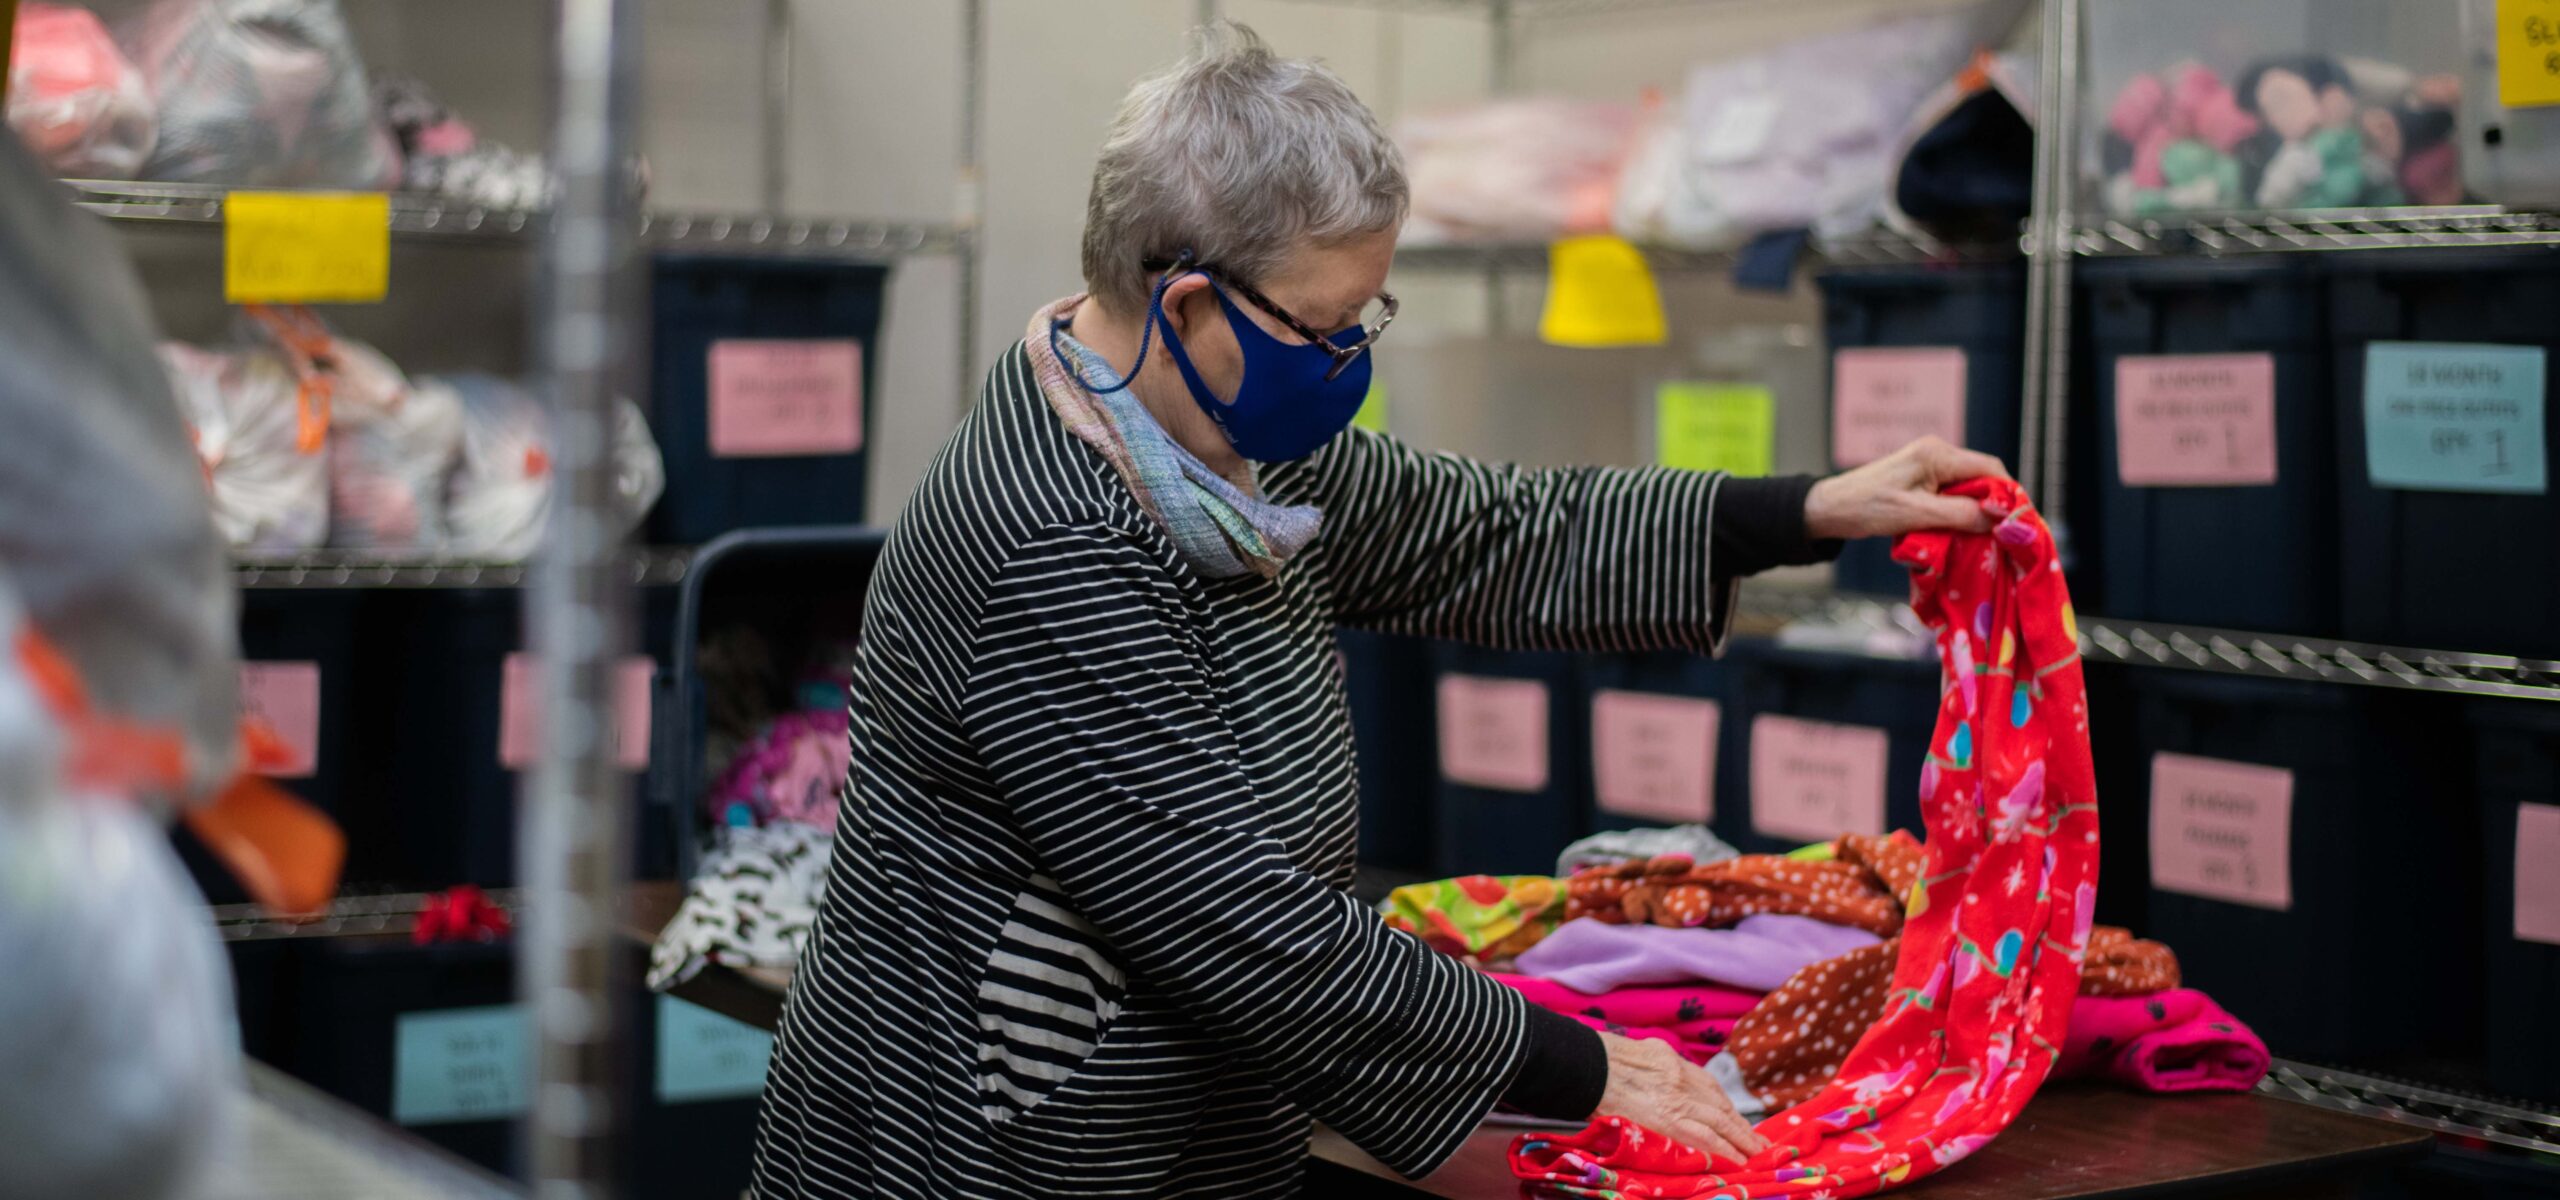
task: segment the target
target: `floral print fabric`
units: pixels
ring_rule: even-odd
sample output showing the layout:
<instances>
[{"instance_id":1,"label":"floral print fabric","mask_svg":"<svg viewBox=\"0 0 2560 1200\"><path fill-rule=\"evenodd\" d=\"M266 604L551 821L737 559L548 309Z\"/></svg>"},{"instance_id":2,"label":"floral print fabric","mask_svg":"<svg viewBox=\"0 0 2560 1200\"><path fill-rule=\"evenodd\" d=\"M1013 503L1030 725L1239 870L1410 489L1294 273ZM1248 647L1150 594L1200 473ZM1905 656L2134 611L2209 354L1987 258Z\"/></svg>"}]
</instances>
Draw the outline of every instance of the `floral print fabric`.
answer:
<instances>
[{"instance_id":1,"label":"floral print fabric","mask_svg":"<svg viewBox=\"0 0 2560 1200\"><path fill-rule=\"evenodd\" d=\"M1913 572L1913 606L1936 634L1946 678L1922 788L1926 860L1920 884L1911 891L1883 1016L1856 1042L1838 1076L1805 1102L1768 1118L1757 1128L1772 1144L1748 1163L1721 1163L1610 1116L1566 1136L1528 1135L1513 1143L1511 1166L1527 1192L1541 1196L1706 1197L1863 1196L1928 1176L1980 1150L2014 1119L2050 1072L2065 1035L2091 927L2098 857L2096 803L2076 627L2050 534L2014 482L1986 479L1959 484L1951 493L1976 499L1999 522L1989 535L1930 533L1902 538L1895 557Z\"/></svg>"},{"instance_id":2,"label":"floral print fabric","mask_svg":"<svg viewBox=\"0 0 2560 1200\"><path fill-rule=\"evenodd\" d=\"M1510 959L1534 945L1563 920L1563 890L1555 879L1546 877L1472 875L1395 888L1383 907L1388 926L1412 933L1440 952L1469 961L1488 962Z\"/></svg>"}]
</instances>

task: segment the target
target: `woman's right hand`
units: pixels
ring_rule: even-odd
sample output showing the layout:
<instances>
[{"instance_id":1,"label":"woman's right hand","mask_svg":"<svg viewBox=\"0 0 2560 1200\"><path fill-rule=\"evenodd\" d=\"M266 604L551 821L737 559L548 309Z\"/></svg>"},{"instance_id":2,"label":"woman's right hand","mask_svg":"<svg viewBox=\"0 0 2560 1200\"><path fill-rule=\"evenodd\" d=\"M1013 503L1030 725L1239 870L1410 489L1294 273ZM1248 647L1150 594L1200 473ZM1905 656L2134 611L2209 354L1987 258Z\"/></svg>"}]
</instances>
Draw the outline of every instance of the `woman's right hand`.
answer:
<instances>
[{"instance_id":1,"label":"woman's right hand","mask_svg":"<svg viewBox=\"0 0 2560 1200\"><path fill-rule=\"evenodd\" d=\"M1684 1060L1667 1042L1626 1038L1600 1032L1608 1060L1608 1077L1596 1115L1616 1115L1719 1159L1744 1162L1768 1145L1738 1114L1719 1084L1703 1069Z\"/></svg>"}]
</instances>

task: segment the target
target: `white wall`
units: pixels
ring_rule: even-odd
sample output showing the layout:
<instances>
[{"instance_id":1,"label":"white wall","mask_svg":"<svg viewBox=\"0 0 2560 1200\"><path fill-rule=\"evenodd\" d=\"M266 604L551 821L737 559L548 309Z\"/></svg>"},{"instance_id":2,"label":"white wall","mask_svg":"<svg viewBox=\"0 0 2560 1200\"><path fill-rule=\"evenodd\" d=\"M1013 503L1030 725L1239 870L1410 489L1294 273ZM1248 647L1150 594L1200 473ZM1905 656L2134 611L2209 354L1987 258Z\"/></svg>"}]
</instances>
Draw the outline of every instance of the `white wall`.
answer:
<instances>
[{"instance_id":1,"label":"white wall","mask_svg":"<svg viewBox=\"0 0 2560 1200\"><path fill-rule=\"evenodd\" d=\"M1198 0L987 0L983 245L976 368L962 375L955 318L958 276L951 259L910 259L897 269L883 341L871 509L889 520L962 412L984 363L1020 336L1032 308L1078 287L1076 249L1092 150L1129 81L1177 55ZM786 209L799 215L950 219L961 102L962 18L959 0L792 0L797 27ZM744 211L760 202L762 4L733 0L645 0L644 144L657 207ZM1688 65L1876 15L1963 0L1703 0L1686 6L1523 23L1517 67L1521 88L1629 100L1649 87L1673 92ZM421 75L493 136L530 144L541 136L542 7L515 0L349 1L374 70ZM1390 122L1405 112L1477 99L1489 91L1490 39L1485 21L1468 15L1402 15L1306 0L1223 0L1223 12L1258 29L1285 53L1322 56ZM1482 396L1460 381L1470 373L1417 368L1396 372L1398 429L1476 453L1615 460L1636 458L1644 421L1633 411L1568 423L1525 409L1535 398ZM1808 298L1741 298L1715 280L1665 281L1678 336L1672 349L1569 364L1576 378L1622 367L1625 385L1600 403L1635 406L1642 381L1682 365L1684 343L1732 322L1799 327L1815 318ZM1440 358L1432 342L1484 336L1486 305L1480 281L1398 277L1406 308L1394 340L1418 361ZM1513 285L1514 323L1535 319L1535 279Z\"/></svg>"}]
</instances>

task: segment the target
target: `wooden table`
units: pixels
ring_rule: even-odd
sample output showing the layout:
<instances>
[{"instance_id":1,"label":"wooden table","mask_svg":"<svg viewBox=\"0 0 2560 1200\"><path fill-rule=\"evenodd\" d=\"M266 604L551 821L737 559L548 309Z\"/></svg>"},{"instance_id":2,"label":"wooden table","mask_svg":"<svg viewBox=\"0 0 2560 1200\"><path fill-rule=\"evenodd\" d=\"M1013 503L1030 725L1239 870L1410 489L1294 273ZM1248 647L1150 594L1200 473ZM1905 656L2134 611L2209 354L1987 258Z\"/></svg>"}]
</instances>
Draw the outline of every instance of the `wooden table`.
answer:
<instances>
[{"instance_id":1,"label":"wooden table","mask_svg":"<svg viewBox=\"0 0 2560 1200\"><path fill-rule=\"evenodd\" d=\"M2153 1096L2092 1084L2063 1084L2046 1089L2002 1136L1972 1158L1898 1193L1940 1200L2081 1200L2186 1194L2309 1196L2344 1187L2359 1171L2426 1153L2433 1137L2423 1130L2260 1095ZM1370 1194L1443 1196L1472 1200L1515 1200L1519 1187L1507 1168L1506 1148L1521 1129L1490 1127L1477 1131L1442 1170L1411 1186L1330 1130L1319 1128L1311 1145L1316 1156L1377 1178L1379 1187L1349 1189L1339 1200ZM769 1031L777 1026L790 972L710 966L672 994ZM626 935L651 942L682 901L681 884L635 883L626 908Z\"/></svg>"},{"instance_id":2,"label":"wooden table","mask_svg":"<svg viewBox=\"0 0 2560 1200\"><path fill-rule=\"evenodd\" d=\"M2423 1130L2253 1094L2161 1098L2092 1084L2064 1084L2045 1090L2003 1135L1971 1158L1900 1192L1933 1200L2083 1200L2178 1194L2315 1196L2385 1162L2422 1155L2433 1139ZM1405 1192L1484 1200L1510 1200L1519 1193L1504 1156L1519 1128L1479 1129L1446 1166ZM1322 1158L1383 1179L1394 1174L1329 1130L1319 1129L1312 1148Z\"/></svg>"}]
</instances>

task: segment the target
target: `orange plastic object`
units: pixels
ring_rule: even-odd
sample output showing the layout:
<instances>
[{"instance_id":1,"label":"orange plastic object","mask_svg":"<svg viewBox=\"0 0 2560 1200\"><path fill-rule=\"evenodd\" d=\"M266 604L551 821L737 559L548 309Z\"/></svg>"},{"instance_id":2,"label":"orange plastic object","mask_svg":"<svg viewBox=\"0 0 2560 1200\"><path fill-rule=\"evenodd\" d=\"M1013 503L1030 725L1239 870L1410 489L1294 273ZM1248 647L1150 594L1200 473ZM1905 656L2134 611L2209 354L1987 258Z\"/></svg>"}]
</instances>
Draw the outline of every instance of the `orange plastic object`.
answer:
<instances>
[{"instance_id":1,"label":"orange plastic object","mask_svg":"<svg viewBox=\"0 0 2560 1200\"><path fill-rule=\"evenodd\" d=\"M266 779L244 773L207 805L186 811L182 819L207 848L228 867L253 899L271 912L286 917L313 915L323 910L336 892L346 850L344 834L327 815Z\"/></svg>"}]
</instances>

